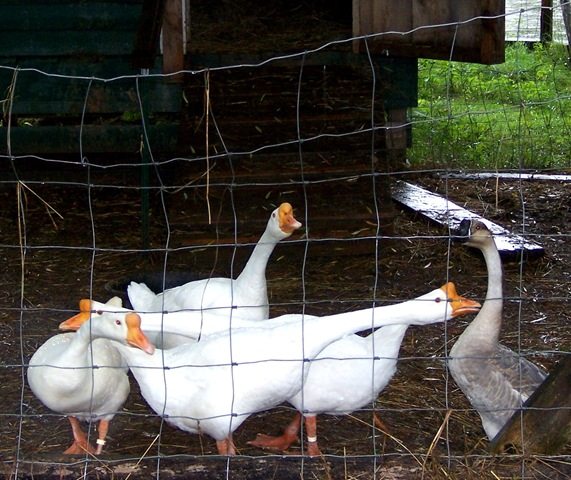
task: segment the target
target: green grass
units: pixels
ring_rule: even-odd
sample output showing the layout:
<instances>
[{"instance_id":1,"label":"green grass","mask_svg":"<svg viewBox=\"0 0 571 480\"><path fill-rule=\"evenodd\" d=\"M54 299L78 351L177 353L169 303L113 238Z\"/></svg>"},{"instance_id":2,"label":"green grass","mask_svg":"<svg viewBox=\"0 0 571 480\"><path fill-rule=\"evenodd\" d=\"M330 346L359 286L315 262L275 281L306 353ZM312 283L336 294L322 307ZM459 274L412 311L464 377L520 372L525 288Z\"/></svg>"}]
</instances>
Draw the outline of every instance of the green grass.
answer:
<instances>
[{"instance_id":1,"label":"green grass","mask_svg":"<svg viewBox=\"0 0 571 480\"><path fill-rule=\"evenodd\" d=\"M571 167L571 72L565 47L561 45L543 46L539 44L530 49L522 44L513 44L506 47L506 63L491 66L456 62L419 60L419 106L412 111L413 129L413 145L409 152L412 165L452 168L499 169L561 169Z\"/></svg>"}]
</instances>

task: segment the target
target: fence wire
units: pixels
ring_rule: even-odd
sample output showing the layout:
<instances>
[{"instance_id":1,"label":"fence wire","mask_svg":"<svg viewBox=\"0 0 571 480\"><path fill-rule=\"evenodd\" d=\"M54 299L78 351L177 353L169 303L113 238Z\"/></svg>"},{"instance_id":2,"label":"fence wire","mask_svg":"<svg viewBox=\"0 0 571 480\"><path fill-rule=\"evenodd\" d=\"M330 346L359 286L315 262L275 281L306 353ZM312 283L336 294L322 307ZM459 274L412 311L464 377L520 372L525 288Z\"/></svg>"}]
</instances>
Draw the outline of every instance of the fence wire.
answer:
<instances>
[{"instance_id":1,"label":"fence wire","mask_svg":"<svg viewBox=\"0 0 571 480\"><path fill-rule=\"evenodd\" d=\"M570 238L568 181L571 96L564 76L565 50L511 45L506 65L486 66L427 60L419 60L418 105L389 109L386 88L394 64L384 69L368 48L375 37L393 32L327 42L317 48L259 62L180 72L171 75L71 76L55 71L0 65L14 76L3 103L6 140L2 162L0 232L3 279L0 289L2 431L0 446L6 478L30 478L34 475L172 478L191 474L187 465L195 465L200 475L224 478L289 477L293 473L304 478L441 478L464 475L470 478L565 478L571 468L569 450L551 455L529 455L525 450L498 456L492 455L479 417L445 368L451 346L473 317L409 329L402 343L395 375L375 401L347 415L319 415L319 442L324 462L304 456L308 443L304 425L291 457L265 452L247 443L259 433L276 434L290 421L295 409L281 401L271 410L237 412L250 416L233 434L239 456L220 458L212 437L181 432L148 407L132 377L130 396L113 420L103 455L59 456L72 439L66 416L49 409L32 394L25 376L31 356L49 337L58 334L58 323L76 313L80 298L104 301L117 294L127 303L126 286L132 278L147 282L158 292L192 278L238 277L264 229L270 213L283 202L290 202L304 227L276 246L266 271L271 318L288 313L324 316L410 300L453 280L461 294L484 303L487 273L483 259L453 242L450 227L436 224L390 200L390 185L402 181L416 183L545 247L541 259L516 254L504 262L504 319L500 341L550 371L571 347L568 327ZM35 118L14 115L19 83L28 74L53 82L75 82L85 94L72 155L38 154L12 142L11 128L68 126L64 114ZM151 132L173 119L146 111L146 89L184 74L184 114L178 118L181 156L165 155ZM92 155L86 147L88 126L135 126L141 134L138 151ZM90 110L90 96L103 85L108 90L127 87L134 93L131 111L101 117ZM314 65L311 56L353 44L354 40L365 40L365 61L350 67ZM388 138L405 130L413 136L407 150L391 150ZM230 352L232 407L241 367ZM525 179L536 170L563 174L557 182ZM510 26L518 18L516 40L528 39L520 29L522 10L505 13ZM305 344L312 341L302 327L301 376L307 372ZM163 383L154 386L168 396L170 390L186 386ZM92 443L98 437L94 423L86 429ZM378 413L388 426L385 431L373 422ZM268 358L268 369L275 368L280 358ZM406 118L393 121L398 110L406 110ZM373 341L371 363L380 359ZM518 174L515 180L502 178L503 173ZM482 171L494 174L489 178L477 178Z\"/></svg>"}]
</instances>

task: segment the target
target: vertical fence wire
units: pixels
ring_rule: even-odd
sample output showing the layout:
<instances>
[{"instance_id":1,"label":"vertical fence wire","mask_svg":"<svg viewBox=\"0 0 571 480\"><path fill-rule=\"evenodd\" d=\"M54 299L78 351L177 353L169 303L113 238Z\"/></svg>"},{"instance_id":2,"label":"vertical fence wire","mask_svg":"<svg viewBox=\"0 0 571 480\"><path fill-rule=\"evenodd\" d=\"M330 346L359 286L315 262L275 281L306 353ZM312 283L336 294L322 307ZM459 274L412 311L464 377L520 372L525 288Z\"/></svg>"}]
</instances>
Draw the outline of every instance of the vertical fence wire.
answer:
<instances>
[{"instance_id":1,"label":"vertical fence wire","mask_svg":"<svg viewBox=\"0 0 571 480\"><path fill-rule=\"evenodd\" d=\"M277 194L273 191L297 192L294 196L300 200L300 205L294 205L297 214L303 211L305 238L293 238L289 247L302 250L301 259L282 269L281 275L293 275L298 276L300 293L296 296L287 289L281 289L269 277L269 282L275 290L287 294L285 299L272 296L272 306L282 313L287 310L305 314L309 308L325 312L349 310L367 302L407 300L412 289L405 290L402 295L385 295L382 290L386 282L378 279L383 275L383 256L388 249L383 246L384 233L380 230L381 218L378 203L376 181L379 175L385 175L375 165L377 139L390 128L378 123L375 104L376 96L379 89L376 73L367 40L365 44L369 62L371 103L364 102L370 109L363 124L348 128L342 127L317 133L309 128L303 129L305 102L311 102L310 98L305 98L303 88L310 85L305 61L315 52L293 53L289 59L297 61L299 68L296 80L291 84L296 87L292 97L294 106L290 111L293 116L294 134L289 138L285 134L283 140L266 144L253 144L247 141L244 146L222 124L223 110L215 102L225 103L222 97L211 97L212 91L228 72L235 73L250 70L254 76L259 71L263 75L267 74L264 68L285 57L270 59L257 65L231 65L210 71L203 72L208 80L204 86L205 100L203 120L206 124L204 152L185 158L154 158L152 141L147 128L149 120L139 88L148 80L162 77L157 75L100 79L92 77L76 77L32 69L14 70L14 76L33 72L48 78L71 79L83 82L87 92L80 122L80 132L78 140L79 163L68 159L21 155L15 156L11 150L10 129L11 116L10 107L19 100L13 96L16 85L15 79L7 99L8 115L7 155L3 159L10 161L14 179L0 181L0 190L15 191L16 220L15 231L7 231L0 247L12 267L18 263L14 259L18 256L19 270L17 275L5 267L7 276L14 277L6 283L19 293L19 302L4 302L0 308L6 321L18 325L18 347L9 351L18 351L18 357L2 359L3 378L13 377L19 372L21 379L11 395L20 399L10 399L10 404L18 404L14 411L0 411L0 415L8 419L7 428L14 428L16 432L5 432L2 438L13 439L14 444L2 448L15 454L11 475L19 477L23 465L36 455L57 450L66 443L69 435L63 416L48 411L31 394L26 384L25 371L32 352L55 332L53 320L69 313L76 307L78 299L85 294L98 300L108 300L96 296L103 294L101 276L130 275L137 266L138 259L145 255L159 254L161 258L162 288L166 287L167 274L172 266L179 266L177 255L200 250L209 255L215 248L217 260L219 249L230 248L230 274L234 279L239 269L237 257L244 251L239 236L245 230L249 233L251 229L242 225L249 218L238 208L238 201L245 203L245 192L263 186L268 189L269 204L278 203L281 198L287 198L288 193ZM519 211L515 212L512 228L525 239L534 236L528 227L531 221L526 206L526 190L521 175L528 170L526 159L534 153L533 146L529 144L526 117L534 107L549 103L559 112L563 127L568 138L570 132L569 111L570 95L564 90L554 89L557 93L555 98L541 98L541 85L536 83L531 101L522 78L526 68L516 51L515 65L521 68L519 72L506 72L500 67L482 67L482 75L502 76L512 90L505 95L513 95L521 101L513 107L498 107L482 92L481 104L474 111L464 96L466 104L462 104L462 97L470 86L469 80L474 71L467 67L459 72L450 64L442 70L442 65L432 61L423 61L420 68L437 75L444 71L445 79L427 80L427 85L420 85L421 104L418 110L410 113L409 126L421 135L431 130L434 134L422 136L428 143L420 146L412 145L411 161L428 160L419 172L425 175L440 175L444 197L449 198L460 194L450 186L450 174L467 165L458 165L456 157L462 156L460 150L464 148L476 150L486 141L484 132L491 130L495 119L503 117L505 121L505 133L498 144L495 174L510 168L499 164L508 153L515 159L516 170L520 175L514 190ZM143 187L131 181L138 169L146 167L144 159L132 162L114 159L93 159L85 152L84 135L88 114L87 110L88 97L98 83L103 82L110 87L126 79L135 82L137 101L136 110L141 119L142 132L141 155L148 155L157 184ZM391 406L383 407L382 392L380 403L362 409L362 413L369 414L379 408L393 414L428 415L432 421L428 431L422 431L424 437L429 438L437 432L437 437L432 438L434 445L438 443L442 431L445 431L446 468L452 470L463 460L491 462L490 457L471 445L466 452L459 449L460 440L452 437L460 428L450 428L449 422L464 421L466 408L470 424L465 430L477 430L478 434L468 432L470 440L482 435L478 417L468 407L458 408L454 404L458 396L452 391L454 387L445 368L430 367L440 375L437 385L443 382L444 390L440 395L443 402L432 405L417 398L412 400L412 407L399 406L393 394ZM360 236L346 233L340 238L331 233L322 237L313 234L310 228L314 227L310 205L316 194L316 188L326 184L325 193L330 194L333 190L343 188L362 179L370 181L371 205L367 206L371 212L374 225L372 231ZM333 290L325 285L323 298L319 298L311 285L314 265L309 261L320 256L313 247L323 246L346 253L346 244L372 240L373 249L365 255L373 262L372 276L366 272L362 275L370 280L368 287L371 291L361 295L339 295L340 299L336 299ZM220 201L219 214L214 223L221 217L222 200L212 196L219 195L223 198L228 191L230 217L228 221L230 234L223 233L224 238L218 243L218 225L215 226L217 240L215 245L185 245L183 239L193 237L181 225L180 219L173 220L169 214L170 205L168 195L185 191L179 198L190 199L182 208L192 208L192 200L197 205L207 206L209 223L212 219L210 208L211 200ZM364 134L368 163L366 171L344 177L345 184L338 177L318 176L313 175L307 150L320 142L351 140ZM157 223L153 228L151 245L144 249L121 236L125 227L122 223L126 219L115 220L113 211L104 211L105 201L109 201L112 208L116 197L121 197L121 203L116 208L127 208L135 201L134 194L147 187L154 200L158 196L154 212L159 211ZM159 480L164 465L163 460L179 455L180 448L173 448L168 436L174 435L161 417L155 436L156 422L133 449L117 446L120 452L122 447L128 460L141 461L140 455L145 456L153 446L157 452L149 456L155 460L155 476ZM276 180L269 175L261 175L262 180L244 179L234 166L252 159L254 167L264 173L265 159L273 154L279 155L281 151L294 151L297 164L297 177L285 180L283 176ZM538 342L531 350L525 342L526 311L524 305L529 300L524 293L527 287L524 272L524 259L522 255L517 266L517 270L511 280L511 284L517 284L517 296L505 299L517 304L514 341L519 355L540 354L545 353ZM49 228L41 223L41 219L36 210L43 207L49 214L52 198L56 205L52 211L67 204L61 200L61 195L80 196L83 189L86 195L86 202L77 199L69 200L68 220L61 219L61 224L67 223L63 236L54 228L55 233L49 237L55 243L43 244L37 230ZM446 281L454 279L456 247L452 245L450 231L438 234L432 230L428 234L390 236L392 240L398 240L401 245L419 245L423 242L445 242L445 272L438 272ZM67 292L65 300L62 295L56 295L57 300L43 298L34 291L34 283L50 282L49 276L44 280L41 274L62 268L54 265L60 261L69 265L67 269L73 279L62 283ZM420 366L437 359L443 365L449 351L448 341L453 337L447 323L443 328L443 342L431 354L415 353L399 361L399 371L403 366L407 373L406 363L418 361ZM79 167L80 175L47 182L29 175L26 164L32 160L37 162L44 168L56 169L61 166L73 169ZM379 435L373 427L368 454L352 454L348 452L347 457L371 457L373 461L370 471L372 477L377 478L380 465L379 457L386 451L379 452ZM408 450L404 442L395 451L385 457L391 458L410 455L421 466L423 476L431 460L426 448ZM122 425L156 416L142 405L128 405L126 411L117 415L115 422ZM177 437L176 443L181 438L194 445L192 458L199 458L204 450L212 451L209 438L198 439L195 435L183 435ZM164 179L162 167L168 169L169 165L181 165L180 169L191 171L195 165L206 164L205 169L195 169L189 174L193 179L178 177ZM216 162L227 162L228 170L227 180L213 180L210 175L216 168ZM87 476L99 462L87 454L81 459L83 476ZM532 474L522 454L519 458L519 473L523 479ZM325 212L330 230L335 231L334 222L342 222L343 218L335 218L335 212ZM412 172L404 167L391 174L394 179L405 179ZM228 458L225 467L226 478L232 478L233 468L240 468ZM550 154L554 160L552 170L570 167L558 162L556 148ZM88 226L79 223L79 214L82 208L87 210ZM69 462L42 460L37 463L67 466ZM341 265L344 261L342 257L333 259L329 251L324 262L334 261ZM468 286L466 295L483 291L477 286ZM32 317L46 317L46 324L40 325L32 321ZM556 120L543 113L546 126L550 127ZM302 421L301 449L305 449L304 426ZM301 460L300 473L303 478L305 468L305 459ZM339 41L321 46L316 51L325 50ZM348 281L339 267L340 283ZM557 236L560 241L568 241L568 233ZM205 186L197 181L205 175L207 179ZM196 79L201 72L186 72ZM273 258L281 258L278 245ZM168 395L166 380L164 385L156 387L165 389L165 396ZM407 262L414 262L414 255L418 254L410 249L412 257ZM82 235L88 231L91 238L86 241ZM90 424L88 435L93 438L94 431ZM329 205L325 202L325 206L335 211L337 205ZM516 14L509 11L505 18L513 18ZM546 74L543 78L546 82L554 78ZM496 204L499 188L496 182L495 186ZM32 199L39 202L40 207L31 205ZM361 195L366 198L369 192L360 190ZM345 454L333 454L330 456L343 458ZM417 268L430 268L430 259L427 264ZM443 92L443 98L438 98L438 89ZM569 462L568 457L562 457L562 463ZM121 271L123 260L128 267ZM421 285L415 292L424 293ZM471 171L477 171L479 166L475 164ZM350 422L350 418L342 418L342 422ZM49 216L52 223L60 221ZM28 201L27 192L33 192ZM473 161L477 152L468 159ZM423 373L422 381L429 374ZM216 193L221 187L223 194ZM423 95L430 97L426 102ZM461 123L467 117L468 123ZM328 435L327 441L334 440ZM514 112L516 120L512 122ZM37 228L33 222L39 222ZM569 300L563 295L563 301ZM267 92L260 92L262 97ZM211 126L215 132L212 136Z\"/></svg>"}]
</instances>

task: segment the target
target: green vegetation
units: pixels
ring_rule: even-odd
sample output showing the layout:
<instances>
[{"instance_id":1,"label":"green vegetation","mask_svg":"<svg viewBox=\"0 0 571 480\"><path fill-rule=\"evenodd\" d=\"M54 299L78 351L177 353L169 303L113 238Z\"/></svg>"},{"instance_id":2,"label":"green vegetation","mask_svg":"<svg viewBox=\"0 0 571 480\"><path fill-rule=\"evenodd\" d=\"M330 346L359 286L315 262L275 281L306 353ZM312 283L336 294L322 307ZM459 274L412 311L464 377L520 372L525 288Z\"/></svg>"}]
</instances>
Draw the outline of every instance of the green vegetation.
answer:
<instances>
[{"instance_id":1,"label":"green vegetation","mask_svg":"<svg viewBox=\"0 0 571 480\"><path fill-rule=\"evenodd\" d=\"M506 60L504 64L490 66L455 62L424 60L419 61L419 106L412 111L413 129L413 145L409 153L413 165L445 167L455 169L461 168L490 169L566 168L571 166L571 71L565 47L561 45L544 46L539 44L530 49L523 44L513 44L506 47Z\"/></svg>"}]
</instances>

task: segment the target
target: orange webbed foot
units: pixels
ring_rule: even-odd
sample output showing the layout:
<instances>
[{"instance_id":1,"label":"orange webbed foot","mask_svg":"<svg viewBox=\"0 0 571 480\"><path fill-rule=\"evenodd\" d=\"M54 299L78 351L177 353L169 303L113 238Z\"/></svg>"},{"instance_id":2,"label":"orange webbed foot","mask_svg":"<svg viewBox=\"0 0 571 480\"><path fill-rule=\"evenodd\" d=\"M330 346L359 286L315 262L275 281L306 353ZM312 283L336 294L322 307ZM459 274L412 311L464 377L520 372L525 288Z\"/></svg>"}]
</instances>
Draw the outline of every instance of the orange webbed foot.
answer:
<instances>
[{"instance_id":1,"label":"orange webbed foot","mask_svg":"<svg viewBox=\"0 0 571 480\"><path fill-rule=\"evenodd\" d=\"M70 447L63 452L64 454L69 455L86 454L84 453L95 454L97 450L90 445L87 441L74 441Z\"/></svg>"},{"instance_id":2,"label":"orange webbed foot","mask_svg":"<svg viewBox=\"0 0 571 480\"><path fill-rule=\"evenodd\" d=\"M297 437L291 438L286 435L276 436L272 436L264 434L259 433L254 440L246 442L250 445L259 448L270 450L282 452L287 450L296 439L297 441Z\"/></svg>"},{"instance_id":3,"label":"orange webbed foot","mask_svg":"<svg viewBox=\"0 0 571 480\"><path fill-rule=\"evenodd\" d=\"M62 453L71 455L78 454L83 454L88 453L93 454L97 451L91 445L88 441L84 431L81 427L79 421L74 417L68 417L72 430L74 441L70 447Z\"/></svg>"}]
</instances>

